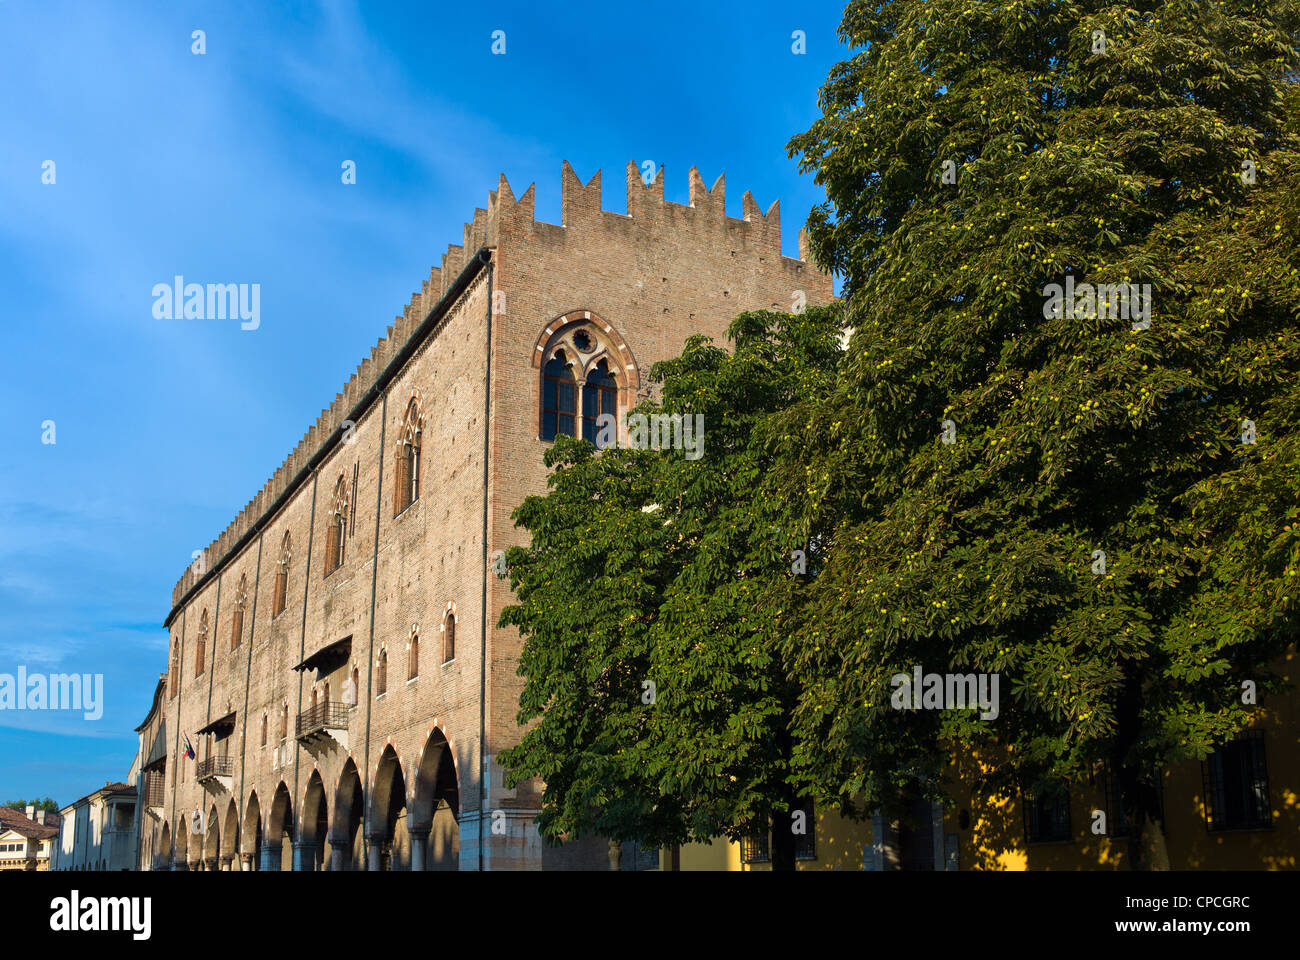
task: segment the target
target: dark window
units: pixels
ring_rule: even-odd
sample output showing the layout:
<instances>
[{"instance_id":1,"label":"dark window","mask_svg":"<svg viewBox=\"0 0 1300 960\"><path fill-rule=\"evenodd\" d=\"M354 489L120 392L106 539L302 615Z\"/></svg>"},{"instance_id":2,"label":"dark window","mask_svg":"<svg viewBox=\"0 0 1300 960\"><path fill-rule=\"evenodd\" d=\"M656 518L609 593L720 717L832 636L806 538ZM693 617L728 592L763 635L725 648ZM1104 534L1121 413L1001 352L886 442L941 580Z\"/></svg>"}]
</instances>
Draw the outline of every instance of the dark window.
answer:
<instances>
[{"instance_id":1,"label":"dark window","mask_svg":"<svg viewBox=\"0 0 1300 960\"><path fill-rule=\"evenodd\" d=\"M343 564L345 556L347 514L347 488L344 476L340 475L336 484L334 502L328 518L324 575L327 576Z\"/></svg>"},{"instance_id":2,"label":"dark window","mask_svg":"<svg viewBox=\"0 0 1300 960\"><path fill-rule=\"evenodd\" d=\"M551 441L560 433L576 436L576 382L565 361L563 352L559 352L545 365L543 380L542 440Z\"/></svg>"},{"instance_id":3,"label":"dark window","mask_svg":"<svg viewBox=\"0 0 1300 960\"><path fill-rule=\"evenodd\" d=\"M1025 833L1028 842L1059 842L1072 840L1068 792L1063 791L1044 791L1026 795L1022 798Z\"/></svg>"},{"instance_id":4,"label":"dark window","mask_svg":"<svg viewBox=\"0 0 1300 960\"><path fill-rule=\"evenodd\" d=\"M377 695L383 695L386 693L387 681L387 651L381 650L378 663L376 687Z\"/></svg>"},{"instance_id":5,"label":"dark window","mask_svg":"<svg viewBox=\"0 0 1300 960\"><path fill-rule=\"evenodd\" d=\"M208 615L206 610L204 610L201 617L198 639L196 645L195 668L195 676L203 675L204 670L205 660L206 642L209 626Z\"/></svg>"},{"instance_id":6,"label":"dark window","mask_svg":"<svg viewBox=\"0 0 1300 960\"><path fill-rule=\"evenodd\" d=\"M419 672L419 635L413 634L410 641L410 645L408 669L408 679L413 679L417 677Z\"/></svg>"},{"instance_id":7,"label":"dark window","mask_svg":"<svg viewBox=\"0 0 1300 960\"><path fill-rule=\"evenodd\" d=\"M659 850L654 847L643 847L634 841L621 843L620 870L625 871L646 871L659 869Z\"/></svg>"},{"instance_id":8,"label":"dark window","mask_svg":"<svg viewBox=\"0 0 1300 960\"><path fill-rule=\"evenodd\" d=\"M443 647L444 663L451 661L455 658L455 639L456 619L454 613L449 612L445 618Z\"/></svg>"},{"instance_id":9,"label":"dark window","mask_svg":"<svg viewBox=\"0 0 1300 960\"><path fill-rule=\"evenodd\" d=\"M396 468L396 479L394 497L394 515L399 514L419 498L421 473L421 461L422 425L417 402L413 397L407 408L402 428L402 436L398 449Z\"/></svg>"},{"instance_id":10,"label":"dark window","mask_svg":"<svg viewBox=\"0 0 1300 960\"><path fill-rule=\"evenodd\" d=\"M583 437L595 445L599 433L598 418L602 415L617 416L617 389L614 379L609 373L606 362L602 360L597 366L590 371L583 389Z\"/></svg>"},{"instance_id":11,"label":"dark window","mask_svg":"<svg viewBox=\"0 0 1300 960\"><path fill-rule=\"evenodd\" d=\"M1239 740L1220 746L1202 765L1207 830L1211 831L1230 830L1271 829L1272 823L1263 731L1250 731Z\"/></svg>"},{"instance_id":12,"label":"dark window","mask_svg":"<svg viewBox=\"0 0 1300 960\"><path fill-rule=\"evenodd\" d=\"M752 832L741 838L741 859L743 863L750 863L767 862L770 858L769 838L766 820L759 826L754 828Z\"/></svg>"},{"instance_id":13,"label":"dark window","mask_svg":"<svg viewBox=\"0 0 1300 960\"><path fill-rule=\"evenodd\" d=\"M285 609L287 596L287 574L291 553L291 541L290 534L286 531L282 539L282 545L274 585L272 608L272 618L276 616Z\"/></svg>"},{"instance_id":14,"label":"dark window","mask_svg":"<svg viewBox=\"0 0 1300 960\"><path fill-rule=\"evenodd\" d=\"M1107 828L1109 836L1119 838L1128 836L1127 812L1119 786L1119 778L1118 771L1112 770L1101 775L1101 780L1106 799ZM1155 784L1160 820L1164 830L1164 808L1163 779L1158 772L1152 774Z\"/></svg>"}]
</instances>

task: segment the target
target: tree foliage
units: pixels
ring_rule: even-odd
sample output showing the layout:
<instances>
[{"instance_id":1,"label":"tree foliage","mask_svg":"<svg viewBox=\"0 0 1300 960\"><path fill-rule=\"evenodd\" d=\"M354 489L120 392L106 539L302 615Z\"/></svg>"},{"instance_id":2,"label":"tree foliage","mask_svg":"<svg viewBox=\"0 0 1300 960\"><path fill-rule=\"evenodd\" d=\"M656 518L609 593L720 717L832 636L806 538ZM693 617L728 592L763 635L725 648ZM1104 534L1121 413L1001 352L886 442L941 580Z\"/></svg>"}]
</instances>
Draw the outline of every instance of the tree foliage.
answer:
<instances>
[{"instance_id":1,"label":"tree foliage","mask_svg":"<svg viewBox=\"0 0 1300 960\"><path fill-rule=\"evenodd\" d=\"M978 0L889 0L849 5L841 31L860 52L834 69L820 96L823 115L789 147L829 196L809 223L815 255L843 273L853 336L837 390L787 410L772 476L803 530L827 530L825 568L809 588L801 624L783 647L802 686L793 726L796 772L829 795L895 802L919 779L935 794L954 746L1000 757L980 789L1076 781L1097 763L1115 766L1132 825L1132 863L1160 863L1154 772L1234 737L1256 708L1242 702L1242 681L1275 687L1269 664L1296 638L1300 387L1300 175L1295 154L1297 5L1292 2L982 2ZM901 711L890 708L890 677L920 664L928 671L999 673L1002 714L988 723L968 711ZM1051 284L1150 284L1150 325L1101 309L1045 310ZM940 442L945 420L957 442ZM1106 573L1092 572L1100 549Z\"/></svg>"},{"instance_id":2,"label":"tree foliage","mask_svg":"<svg viewBox=\"0 0 1300 960\"><path fill-rule=\"evenodd\" d=\"M538 829L549 838L595 834L655 846L744 834L773 825L773 865L793 867L793 843L787 822L799 788L790 777L790 721L798 692L778 649L795 626L800 582L793 550L806 547L784 518L785 503L764 494L774 446L768 423L799 399L829 395L841 353L838 309L815 307L802 314L746 313L731 324L734 353L694 336L678 358L654 365L650 378L662 384L661 401L641 405L637 414L702 415L705 441L701 458L688 460L680 450L611 448L597 453L590 443L560 436L545 457L553 472L548 496L530 496L514 515L532 541L507 553L508 574L518 602L505 610L500 624L518 626L525 638L519 669L526 681L518 721L530 726L518 746L501 754L512 784L531 776L546 781Z\"/></svg>"}]
</instances>

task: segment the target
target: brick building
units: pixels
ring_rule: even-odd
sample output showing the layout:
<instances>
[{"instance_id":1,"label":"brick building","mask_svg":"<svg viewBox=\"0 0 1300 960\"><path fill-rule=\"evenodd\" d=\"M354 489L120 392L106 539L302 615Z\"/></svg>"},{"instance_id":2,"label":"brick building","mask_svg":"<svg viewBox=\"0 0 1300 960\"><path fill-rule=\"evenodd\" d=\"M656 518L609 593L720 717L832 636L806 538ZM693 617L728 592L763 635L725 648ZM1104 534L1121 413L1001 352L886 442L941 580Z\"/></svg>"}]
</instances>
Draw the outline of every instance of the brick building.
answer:
<instances>
[{"instance_id":1,"label":"brick building","mask_svg":"<svg viewBox=\"0 0 1300 960\"><path fill-rule=\"evenodd\" d=\"M537 782L506 790L497 752L518 742L518 633L494 626L511 594L491 570L495 553L521 541L510 515L528 494L546 492L543 452L556 432L591 431L599 413L626 411L647 394L650 365L677 354L688 334L706 333L722 344L728 322L744 310L829 302L832 280L806 261L782 256L778 204L764 214L746 193L741 220L725 216L722 178L710 190L692 168L687 206L664 201L662 172L650 185L628 164L626 215L601 210L600 173L584 186L566 162L562 174L563 225L535 221L533 187L516 200L504 177L411 301L281 467L176 585L165 625L170 633L169 664L141 733L142 869L468 869L608 867L608 846L599 840L547 847L531 825L541 797Z\"/></svg>"}]
</instances>

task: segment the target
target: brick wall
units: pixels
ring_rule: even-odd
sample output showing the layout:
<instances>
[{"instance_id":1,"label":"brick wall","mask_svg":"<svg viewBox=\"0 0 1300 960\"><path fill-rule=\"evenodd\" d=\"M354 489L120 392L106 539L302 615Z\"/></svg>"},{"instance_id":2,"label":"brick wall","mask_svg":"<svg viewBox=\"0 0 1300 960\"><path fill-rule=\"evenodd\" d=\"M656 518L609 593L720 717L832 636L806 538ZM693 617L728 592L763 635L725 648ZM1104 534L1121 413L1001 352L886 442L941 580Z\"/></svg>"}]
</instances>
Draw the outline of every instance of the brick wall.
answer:
<instances>
[{"instance_id":1,"label":"brick wall","mask_svg":"<svg viewBox=\"0 0 1300 960\"><path fill-rule=\"evenodd\" d=\"M628 216L601 210L600 173L584 186L566 163L562 172L563 225L535 221L532 186L517 199L504 178L402 314L276 474L176 585L168 624L182 645L179 697L164 703L175 722L165 819L174 837L193 809L206 812L208 869L251 854L259 821L266 850L283 830L299 842L301 860L361 866L362 839L351 834L338 786L356 768L370 809L360 832L399 868L423 859L428 867L497 868L608 868L606 844L593 840L554 849L541 843L532 824L542 785L532 782L507 791L494 755L517 742L519 636L494 626L510 597L505 582L486 577L487 618L482 617L486 556L520 542L510 514L528 494L545 492L544 443L539 437L540 359L550 341L579 325L592 330L615 372L622 409L645 393L651 364L677 354L687 336L702 332L722 343L728 322L748 308L790 309L799 293L813 305L831 300L831 279L806 263L781 256L779 207L762 212L746 193L741 220L724 215L722 179L710 190L692 169L689 206L664 202L662 176L647 186L634 166L627 167ZM340 702L353 669L360 675L359 704L347 710L346 744L299 745L294 722L316 694ZM395 517L393 501L399 434L412 397L423 411L420 497ZM234 767L228 782L197 783L194 761L176 761L187 733L202 761L209 746L196 731L233 711L236 723L226 745ZM339 476L347 489L345 560L324 577L326 533ZM270 616L281 542L286 529L293 539L285 610ZM349 637L349 651L320 670L294 671L305 658ZM242 576L247 588L242 642L232 651L229 636ZM204 609L209 619L204 673L194 676L195 646ZM444 664L442 629L451 610L456 618L456 657ZM412 631L420 637L419 677L407 680ZM480 793L480 720L486 727L486 799ZM205 837L191 836L184 860L199 867ZM387 652L387 690L380 696L375 671L380 650ZM485 429L487 464L487 545L483 545ZM491 305L491 407L485 416ZM382 373L405 348L410 354L387 382ZM328 824L324 837L316 827L316 810L323 797ZM264 865L293 863L288 843ZM280 711L289 704L288 737L280 743ZM474 254L488 247L491 266L474 266ZM262 714L268 715L268 744L261 746ZM488 668L484 677L479 652L486 642ZM433 326L415 337L433 310Z\"/></svg>"}]
</instances>

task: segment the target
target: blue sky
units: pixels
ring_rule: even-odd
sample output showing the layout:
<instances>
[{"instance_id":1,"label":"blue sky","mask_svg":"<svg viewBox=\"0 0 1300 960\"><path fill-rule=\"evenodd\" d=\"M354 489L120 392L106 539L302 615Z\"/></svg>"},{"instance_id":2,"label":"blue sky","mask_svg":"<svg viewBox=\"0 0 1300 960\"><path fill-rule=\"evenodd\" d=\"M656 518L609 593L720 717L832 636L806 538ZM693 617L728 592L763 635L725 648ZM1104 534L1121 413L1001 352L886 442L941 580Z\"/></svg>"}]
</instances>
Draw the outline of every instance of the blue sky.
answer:
<instances>
[{"instance_id":1,"label":"blue sky","mask_svg":"<svg viewBox=\"0 0 1300 960\"><path fill-rule=\"evenodd\" d=\"M823 194L785 155L785 142L816 118L816 91L846 50L835 37L843 3L625 4L381 4L68 3L57 0L0 0L0 315L6 354L0 385L0 672L103 674L103 717L89 721L78 712L0 710L0 800L49 794L63 805L126 773L165 655L164 619L175 580L268 478L367 353L504 172L517 196L535 181L538 219L560 222L560 162L568 159L584 181L603 168L605 208L624 212L623 168L629 160L665 164L667 198L686 202L688 167L698 165L707 184L726 172L728 214L737 217L747 188L763 209L780 197L787 255L797 254L796 229ZM152 288L178 274L199 282L260 283L261 326L244 332L237 321L154 319ZM356 162L356 186L339 182L344 160ZM491 53L494 30L505 30L506 55ZM195 29L205 30L206 54L191 53ZM794 30L806 33L806 54L791 53ZM55 444L41 443L46 420L55 421ZM55 184L41 183L46 160L54 161Z\"/></svg>"}]
</instances>

